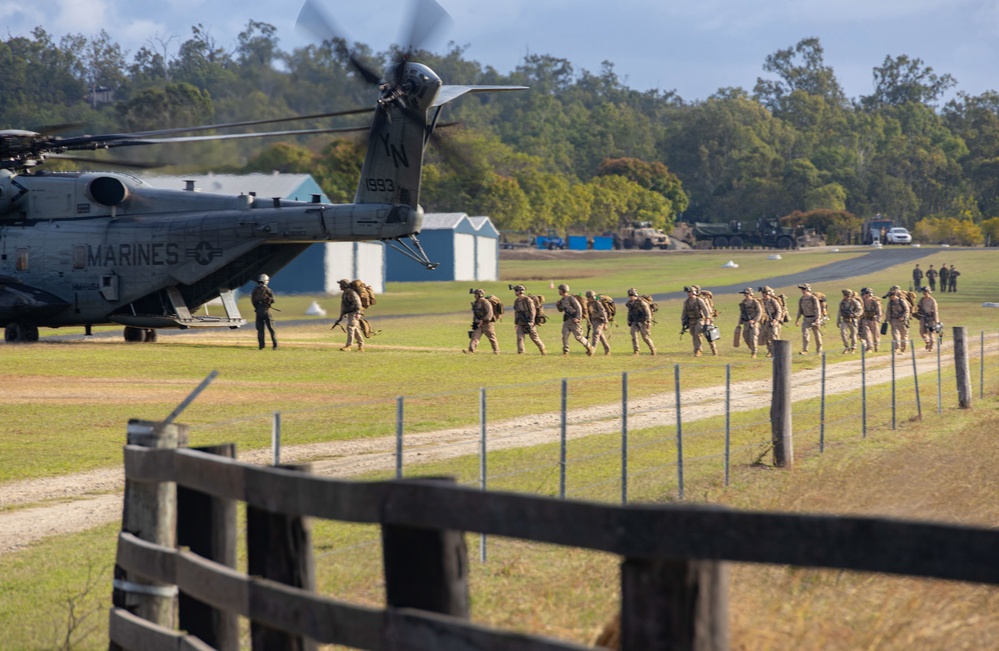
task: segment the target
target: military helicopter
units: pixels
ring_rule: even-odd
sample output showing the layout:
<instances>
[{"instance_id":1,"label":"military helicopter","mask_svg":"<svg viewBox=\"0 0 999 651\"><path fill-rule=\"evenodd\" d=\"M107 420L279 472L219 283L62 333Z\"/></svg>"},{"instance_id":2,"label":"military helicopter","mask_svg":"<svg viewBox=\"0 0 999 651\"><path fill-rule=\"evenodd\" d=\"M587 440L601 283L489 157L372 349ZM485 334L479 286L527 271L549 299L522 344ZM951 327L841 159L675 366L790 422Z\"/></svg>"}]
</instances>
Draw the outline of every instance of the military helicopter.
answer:
<instances>
[{"instance_id":1,"label":"military helicopter","mask_svg":"<svg viewBox=\"0 0 999 651\"><path fill-rule=\"evenodd\" d=\"M430 67L408 60L415 43L450 16L433 0L418 0L409 47L378 76L351 55L350 60L363 79L379 89L375 108L325 114L331 116L372 110L366 153L353 204L290 201L157 188L130 174L110 172L47 172L34 169L46 159L70 152L191 141L345 131L356 127L210 135L172 135L215 129L298 119L302 117L131 133L61 137L25 130L0 130L0 319L6 342L37 342L40 327L84 326L88 336L94 325L123 324L125 342L155 341L157 328L240 327L246 323L238 311L235 290L263 273L272 276L315 242L381 240L430 269L435 268L418 242L424 213L419 201L423 157L444 105L468 93L519 90L525 87L445 85ZM337 35L331 20L310 0L305 2L297 23L323 39ZM226 316L196 315L203 304L220 297Z\"/></svg>"}]
</instances>

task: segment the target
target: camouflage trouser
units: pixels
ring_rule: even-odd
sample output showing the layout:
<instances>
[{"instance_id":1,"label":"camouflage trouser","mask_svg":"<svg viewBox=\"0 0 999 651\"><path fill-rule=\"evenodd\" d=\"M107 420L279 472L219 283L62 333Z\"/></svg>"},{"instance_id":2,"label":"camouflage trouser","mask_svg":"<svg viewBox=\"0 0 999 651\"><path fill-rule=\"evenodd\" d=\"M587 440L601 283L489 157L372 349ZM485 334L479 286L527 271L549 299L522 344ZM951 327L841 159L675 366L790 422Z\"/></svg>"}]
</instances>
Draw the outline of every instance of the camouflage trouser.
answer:
<instances>
[{"instance_id":1,"label":"camouflage trouser","mask_svg":"<svg viewBox=\"0 0 999 651\"><path fill-rule=\"evenodd\" d=\"M875 319L860 319L860 338L864 343L867 351L877 350L880 342L880 329L879 322Z\"/></svg>"},{"instance_id":2,"label":"camouflage trouser","mask_svg":"<svg viewBox=\"0 0 999 651\"><path fill-rule=\"evenodd\" d=\"M924 319L920 319L919 332L928 350L932 350L936 333L932 330L932 326L936 324Z\"/></svg>"},{"instance_id":3,"label":"camouflage trouser","mask_svg":"<svg viewBox=\"0 0 999 651\"><path fill-rule=\"evenodd\" d=\"M693 343L693 349L695 354L700 353L702 346L702 335L707 324L705 324L698 320L693 322L690 327L690 330ZM712 341L708 341L708 342L713 354L717 355L717 348L716 343Z\"/></svg>"},{"instance_id":4,"label":"camouflage trouser","mask_svg":"<svg viewBox=\"0 0 999 651\"><path fill-rule=\"evenodd\" d=\"M473 330L470 338L468 351L474 353L482 336L485 336L490 343L494 353L499 353L498 341L495 332L495 327L493 322L480 322L479 327Z\"/></svg>"},{"instance_id":5,"label":"camouflage trouser","mask_svg":"<svg viewBox=\"0 0 999 651\"><path fill-rule=\"evenodd\" d=\"M640 323L634 323L630 325L630 330L633 352L639 353L639 345L638 341L639 335L648 347L653 355L656 351L650 335L650 325L647 321Z\"/></svg>"},{"instance_id":6,"label":"camouflage trouser","mask_svg":"<svg viewBox=\"0 0 999 651\"><path fill-rule=\"evenodd\" d=\"M348 348L356 341L359 349L364 349L364 340L361 329L360 322L361 314L355 312L347 315L347 321L346 325L347 339L344 347Z\"/></svg>"},{"instance_id":7,"label":"camouflage trouser","mask_svg":"<svg viewBox=\"0 0 999 651\"><path fill-rule=\"evenodd\" d=\"M840 325L840 332L843 343L845 349L852 351L856 349L858 334L858 322L852 319L850 320L843 320Z\"/></svg>"},{"instance_id":8,"label":"camouflage trouser","mask_svg":"<svg viewBox=\"0 0 999 651\"><path fill-rule=\"evenodd\" d=\"M890 318L889 322L891 329L893 345L894 349L904 352L907 346L909 325L907 320L895 318Z\"/></svg>"},{"instance_id":9,"label":"camouflage trouser","mask_svg":"<svg viewBox=\"0 0 999 651\"><path fill-rule=\"evenodd\" d=\"M772 355L773 351L773 342L778 339L780 339L782 324L780 321L770 321L761 326L760 331L761 335L760 338L767 348L768 355Z\"/></svg>"},{"instance_id":10,"label":"camouflage trouser","mask_svg":"<svg viewBox=\"0 0 999 651\"><path fill-rule=\"evenodd\" d=\"M596 350L598 343L602 344L605 353L610 353L610 348L609 343L606 335L607 325L606 323L598 323L592 322L591 327L590 340L589 344L591 349Z\"/></svg>"},{"instance_id":11,"label":"camouflage trouser","mask_svg":"<svg viewBox=\"0 0 999 651\"><path fill-rule=\"evenodd\" d=\"M802 323L802 351L807 353L811 336L814 335L816 343L816 352L822 352L823 346L823 341L822 334L817 317L805 317Z\"/></svg>"},{"instance_id":12,"label":"camouflage trouser","mask_svg":"<svg viewBox=\"0 0 999 651\"><path fill-rule=\"evenodd\" d=\"M569 337L572 336L577 341L582 344L589 354L593 351L584 336L582 331L582 327L580 323L573 319L567 319L563 321L562 332L562 347L563 353L569 353Z\"/></svg>"},{"instance_id":13,"label":"camouflage trouser","mask_svg":"<svg viewBox=\"0 0 999 651\"><path fill-rule=\"evenodd\" d=\"M529 325L525 323L517 323L516 328L517 353L525 353L525 344L524 346L525 336L529 337L532 342L537 346L541 353L546 353L545 347L537 332L536 325Z\"/></svg>"},{"instance_id":14,"label":"camouflage trouser","mask_svg":"<svg viewBox=\"0 0 999 651\"><path fill-rule=\"evenodd\" d=\"M742 333L743 339L752 354L756 354L758 345L760 327L758 323L754 321L755 322L747 322L740 324L742 327Z\"/></svg>"},{"instance_id":15,"label":"camouflage trouser","mask_svg":"<svg viewBox=\"0 0 999 651\"><path fill-rule=\"evenodd\" d=\"M265 348L266 339L265 336L265 330L269 331L272 343L274 348L277 348L277 342L271 318L269 315L256 315L256 328L258 336L258 345L260 349Z\"/></svg>"}]
</instances>

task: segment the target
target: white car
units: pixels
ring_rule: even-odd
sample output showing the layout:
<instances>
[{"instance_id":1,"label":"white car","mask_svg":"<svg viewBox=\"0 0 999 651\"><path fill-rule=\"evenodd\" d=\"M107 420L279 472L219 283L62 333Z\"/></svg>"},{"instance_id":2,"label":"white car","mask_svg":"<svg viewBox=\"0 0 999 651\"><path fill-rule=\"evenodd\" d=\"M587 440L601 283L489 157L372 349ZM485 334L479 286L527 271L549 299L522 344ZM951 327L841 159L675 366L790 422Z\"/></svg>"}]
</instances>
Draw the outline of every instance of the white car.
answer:
<instances>
[{"instance_id":1,"label":"white car","mask_svg":"<svg viewBox=\"0 0 999 651\"><path fill-rule=\"evenodd\" d=\"M889 229L886 235L886 240L888 244L911 244L912 239L911 235L907 229L903 227L894 227Z\"/></svg>"}]
</instances>

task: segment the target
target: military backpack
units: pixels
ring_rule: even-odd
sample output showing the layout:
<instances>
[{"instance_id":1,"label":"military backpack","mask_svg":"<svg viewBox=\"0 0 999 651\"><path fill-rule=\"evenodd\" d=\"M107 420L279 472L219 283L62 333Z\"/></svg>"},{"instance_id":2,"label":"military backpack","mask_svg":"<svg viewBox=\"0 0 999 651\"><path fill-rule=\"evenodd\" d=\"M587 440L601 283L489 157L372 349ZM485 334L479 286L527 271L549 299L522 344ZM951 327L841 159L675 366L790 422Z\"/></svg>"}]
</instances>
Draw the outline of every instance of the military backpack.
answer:
<instances>
[{"instance_id":1,"label":"military backpack","mask_svg":"<svg viewBox=\"0 0 999 651\"><path fill-rule=\"evenodd\" d=\"M491 303L493 311L494 319L496 321L500 320L504 313L504 306L500 299L496 296L491 294L484 297Z\"/></svg>"},{"instance_id":2,"label":"military backpack","mask_svg":"<svg viewBox=\"0 0 999 651\"><path fill-rule=\"evenodd\" d=\"M535 325L542 325L546 323L548 319L544 312L544 296L539 295L527 294L528 298L534 303L536 309L535 322L534 320Z\"/></svg>"},{"instance_id":3,"label":"military backpack","mask_svg":"<svg viewBox=\"0 0 999 651\"><path fill-rule=\"evenodd\" d=\"M377 303L374 292L371 286L358 279L354 279L349 285L359 296L362 308L368 308Z\"/></svg>"},{"instance_id":4,"label":"military backpack","mask_svg":"<svg viewBox=\"0 0 999 651\"><path fill-rule=\"evenodd\" d=\"M598 295L597 298L605 309L608 323L613 322L616 315L616 305L612 297L604 295Z\"/></svg>"},{"instance_id":5,"label":"military backpack","mask_svg":"<svg viewBox=\"0 0 999 651\"><path fill-rule=\"evenodd\" d=\"M715 306L713 299L713 293L707 290L699 290L699 297L703 299L708 307L709 313L712 318L718 317L719 314Z\"/></svg>"}]
</instances>

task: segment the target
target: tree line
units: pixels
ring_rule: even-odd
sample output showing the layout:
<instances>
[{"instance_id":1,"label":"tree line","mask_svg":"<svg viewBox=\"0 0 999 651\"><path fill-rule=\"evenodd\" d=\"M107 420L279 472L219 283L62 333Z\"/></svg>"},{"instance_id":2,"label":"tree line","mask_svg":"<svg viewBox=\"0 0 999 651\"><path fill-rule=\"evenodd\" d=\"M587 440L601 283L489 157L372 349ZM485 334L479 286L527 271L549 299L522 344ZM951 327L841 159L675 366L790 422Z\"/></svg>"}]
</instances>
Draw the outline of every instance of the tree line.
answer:
<instances>
[{"instance_id":1,"label":"tree line","mask_svg":"<svg viewBox=\"0 0 999 651\"><path fill-rule=\"evenodd\" d=\"M434 69L448 83L526 85L530 91L470 96L448 106L428 155L421 202L431 211L490 215L499 229L538 232L551 228L585 234L613 230L631 220L647 221L668 229L674 221L747 221L773 215L820 230L836 243L859 231L861 220L877 213L892 217L926 240L970 244L999 239L999 93L989 91L977 96L956 92L957 80L908 55L888 56L872 70L875 91L869 96L846 98L817 38L806 38L765 58L755 88L722 88L706 99L686 100L672 91L630 89L607 60L599 71L579 70L567 59L531 53L509 75L465 57L465 47L450 43L442 53L422 52L413 57ZM38 128L46 125L84 124L89 132L135 131L319 113L373 105L373 91L350 66L350 54L379 70L398 53L336 39L287 51L281 49L275 26L250 20L232 48L222 47L201 24L193 27L187 40L152 40L133 54L122 49L105 31L94 37L67 35L57 40L39 26L30 37L12 36L0 42L0 69L4 70L4 92L0 94L0 124L5 128ZM333 201L351 201L364 150L363 136L338 139L312 136L269 145L233 141L165 146L162 156L175 172L212 169L217 172L279 171L311 173ZM302 128L328 125L303 120Z\"/></svg>"}]
</instances>

